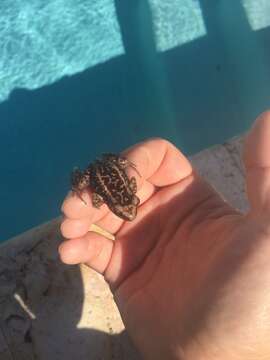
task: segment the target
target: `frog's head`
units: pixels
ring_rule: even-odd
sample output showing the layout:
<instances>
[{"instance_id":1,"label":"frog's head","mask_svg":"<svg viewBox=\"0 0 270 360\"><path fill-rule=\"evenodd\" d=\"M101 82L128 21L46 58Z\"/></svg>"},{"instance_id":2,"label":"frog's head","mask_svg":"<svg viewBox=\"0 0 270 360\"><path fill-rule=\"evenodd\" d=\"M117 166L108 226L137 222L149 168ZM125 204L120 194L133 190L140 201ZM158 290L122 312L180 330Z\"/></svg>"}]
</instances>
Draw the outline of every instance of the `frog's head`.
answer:
<instances>
[{"instance_id":1,"label":"frog's head","mask_svg":"<svg viewBox=\"0 0 270 360\"><path fill-rule=\"evenodd\" d=\"M120 217L125 220L130 221L134 220L136 217L137 213L137 209L140 202L139 198L135 195L133 195L132 199L131 204L127 205L121 205L119 204L114 206L114 212Z\"/></svg>"},{"instance_id":2,"label":"frog's head","mask_svg":"<svg viewBox=\"0 0 270 360\"><path fill-rule=\"evenodd\" d=\"M89 185L89 181L90 177L88 172L83 172L78 169L80 168L74 168L71 175L71 182L72 192L74 192L85 204L85 202L82 197L81 194Z\"/></svg>"}]
</instances>

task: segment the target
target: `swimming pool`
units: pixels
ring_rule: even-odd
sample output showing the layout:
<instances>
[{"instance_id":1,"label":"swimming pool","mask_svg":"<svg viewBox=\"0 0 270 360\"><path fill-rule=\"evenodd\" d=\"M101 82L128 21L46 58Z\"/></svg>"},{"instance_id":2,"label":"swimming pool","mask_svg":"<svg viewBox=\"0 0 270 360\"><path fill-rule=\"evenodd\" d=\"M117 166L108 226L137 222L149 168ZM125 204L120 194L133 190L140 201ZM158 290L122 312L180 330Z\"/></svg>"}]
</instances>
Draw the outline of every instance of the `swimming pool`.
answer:
<instances>
[{"instance_id":1,"label":"swimming pool","mask_svg":"<svg viewBox=\"0 0 270 360\"><path fill-rule=\"evenodd\" d=\"M270 106L269 84L270 80L270 50L268 46L270 34L270 6L268 0L219 0L214 4L207 0L140 0L129 2L122 0L71 0L67 2L63 0L14 1L2 0L0 4L0 45L3 50L0 59L0 74L1 188L0 192L1 208L1 226L0 239L4 240L58 215L61 202L69 187L69 173L75 165L84 166L101 152L120 151L131 144L151 136L160 136L171 140L187 154L191 154L246 130L258 113Z\"/></svg>"}]
</instances>

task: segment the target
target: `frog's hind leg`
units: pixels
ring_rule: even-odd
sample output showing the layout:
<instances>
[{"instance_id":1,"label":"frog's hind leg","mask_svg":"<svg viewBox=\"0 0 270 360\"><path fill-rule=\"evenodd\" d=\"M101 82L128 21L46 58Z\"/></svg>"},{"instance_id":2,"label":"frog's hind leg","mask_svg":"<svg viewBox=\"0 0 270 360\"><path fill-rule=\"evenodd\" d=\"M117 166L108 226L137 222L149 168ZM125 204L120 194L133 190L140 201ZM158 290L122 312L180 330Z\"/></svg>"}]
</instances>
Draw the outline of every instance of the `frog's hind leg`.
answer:
<instances>
[{"instance_id":1,"label":"frog's hind leg","mask_svg":"<svg viewBox=\"0 0 270 360\"><path fill-rule=\"evenodd\" d=\"M133 163L131 161L127 160L127 166L129 166L133 168L139 176L140 178L141 176L141 175L137 168L137 166Z\"/></svg>"},{"instance_id":2,"label":"frog's hind leg","mask_svg":"<svg viewBox=\"0 0 270 360\"><path fill-rule=\"evenodd\" d=\"M92 196L92 203L93 207L97 208L99 209L102 205L104 202L103 198L98 194L97 193L93 193Z\"/></svg>"},{"instance_id":3,"label":"frog's hind leg","mask_svg":"<svg viewBox=\"0 0 270 360\"><path fill-rule=\"evenodd\" d=\"M108 153L104 153L103 155L103 159L110 162L117 163L122 170L123 168L123 170L130 166L131 167L135 170L140 177L141 177L141 175L138 170L135 164L126 158L120 155L116 154Z\"/></svg>"},{"instance_id":4,"label":"frog's hind leg","mask_svg":"<svg viewBox=\"0 0 270 360\"><path fill-rule=\"evenodd\" d=\"M129 186L133 194L135 194L137 191L137 184L136 179L135 177L131 177L129 182Z\"/></svg>"}]
</instances>

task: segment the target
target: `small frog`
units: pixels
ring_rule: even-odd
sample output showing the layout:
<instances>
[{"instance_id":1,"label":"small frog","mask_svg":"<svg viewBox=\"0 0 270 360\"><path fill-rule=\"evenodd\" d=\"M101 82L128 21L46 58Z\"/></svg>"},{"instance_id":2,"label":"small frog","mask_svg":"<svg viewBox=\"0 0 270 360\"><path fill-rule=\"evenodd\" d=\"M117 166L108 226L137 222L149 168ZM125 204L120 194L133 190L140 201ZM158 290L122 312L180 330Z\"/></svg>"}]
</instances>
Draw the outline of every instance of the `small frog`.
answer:
<instances>
[{"instance_id":1,"label":"small frog","mask_svg":"<svg viewBox=\"0 0 270 360\"><path fill-rule=\"evenodd\" d=\"M88 188L92 190L92 203L94 207L99 208L104 203L106 203L110 210L119 217L125 220L131 221L134 220L137 214L137 208L140 202L139 198L135 195L137 191L137 185L135 177L128 178L125 169L130 166L140 175L135 165L127 159L118 155L107 153L108 154L103 154L101 159L96 160L92 163L83 171L76 169L72 172L71 179L72 191L76 194L84 201L81 196L82 191Z\"/></svg>"}]
</instances>

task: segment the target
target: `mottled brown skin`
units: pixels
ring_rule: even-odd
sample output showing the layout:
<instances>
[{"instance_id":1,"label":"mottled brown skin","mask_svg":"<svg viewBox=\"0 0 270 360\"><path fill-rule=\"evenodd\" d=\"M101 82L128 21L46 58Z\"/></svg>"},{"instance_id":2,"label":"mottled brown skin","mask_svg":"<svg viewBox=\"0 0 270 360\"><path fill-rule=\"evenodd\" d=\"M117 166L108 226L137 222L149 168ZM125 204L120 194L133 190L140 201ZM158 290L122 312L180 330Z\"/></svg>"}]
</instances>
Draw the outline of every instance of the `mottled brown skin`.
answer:
<instances>
[{"instance_id":1,"label":"mottled brown skin","mask_svg":"<svg viewBox=\"0 0 270 360\"><path fill-rule=\"evenodd\" d=\"M82 172L78 169L73 170L71 182L73 193L75 193L83 200L81 196L82 191L88 188L93 191L92 202L94 207L99 208L104 203L106 203L110 210L119 217L125 220L132 221L137 216L137 208L140 202L139 198L135 195L137 191L137 186L135 177L128 178L125 169L130 166L134 168L137 172L135 165L126 159L114 154L104 154L101 160L97 160L88 166L86 170Z\"/></svg>"}]
</instances>

